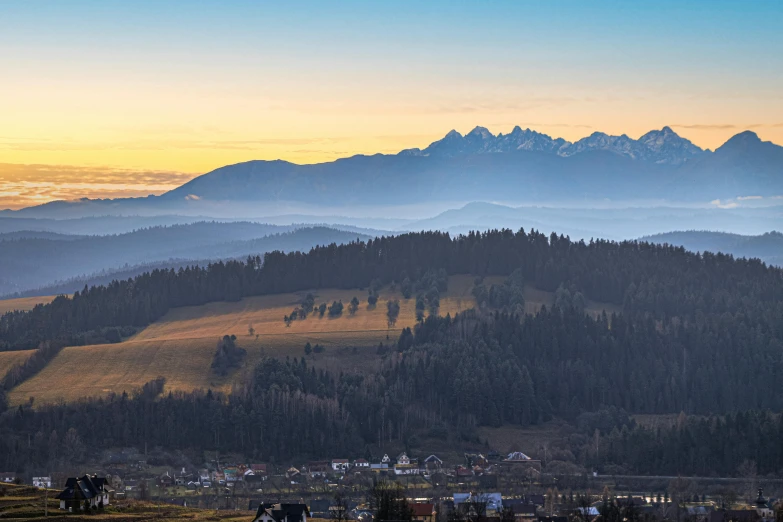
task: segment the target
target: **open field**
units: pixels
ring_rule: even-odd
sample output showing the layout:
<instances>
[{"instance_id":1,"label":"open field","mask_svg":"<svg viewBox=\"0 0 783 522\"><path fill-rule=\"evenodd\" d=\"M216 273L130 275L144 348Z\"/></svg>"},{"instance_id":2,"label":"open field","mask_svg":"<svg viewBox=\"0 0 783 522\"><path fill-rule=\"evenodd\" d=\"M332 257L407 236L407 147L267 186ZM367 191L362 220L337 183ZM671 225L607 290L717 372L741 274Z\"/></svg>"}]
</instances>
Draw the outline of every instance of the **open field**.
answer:
<instances>
[{"instance_id":1,"label":"open field","mask_svg":"<svg viewBox=\"0 0 783 522\"><path fill-rule=\"evenodd\" d=\"M0 351L0 378L3 377L10 368L15 365L23 362L35 352L32 350L26 350L24 351Z\"/></svg>"},{"instance_id":2,"label":"open field","mask_svg":"<svg viewBox=\"0 0 783 522\"><path fill-rule=\"evenodd\" d=\"M242 373L242 369L226 377L215 376L210 367L218 339L227 333L236 335L238 345L248 350L245 366L250 368L263 356L303 356L303 346L308 342L325 346L325 352L309 356L309 363L326 370L367 372L376 369L381 358L375 352L379 343L395 343L401 329L415 324L415 299L403 299L400 293L383 288L376 309L367 310L367 291L324 289L314 292L316 304L341 300L345 305L356 295L362 302L356 314L351 316L345 311L341 317L331 319L313 314L286 327L283 318L298 306L307 292L251 297L234 303L218 302L172 310L161 319L132 337L118 344L67 347L40 373L11 391L8 396L12 404L21 404L34 395L36 404L130 391L159 376L167 377L167 390L219 389L227 392ZM473 307L475 302L472 296L473 276L462 275L450 277L448 291L441 298L440 315L453 314ZM552 305L552 293L529 289L526 306L527 312L534 312L544 305ZM387 326L386 305L388 299L400 299L400 315L394 329ZM487 279L485 283L497 282L503 278ZM255 331L254 335L248 334L251 324Z\"/></svg>"},{"instance_id":3,"label":"open field","mask_svg":"<svg viewBox=\"0 0 783 522\"><path fill-rule=\"evenodd\" d=\"M16 311L24 311L31 310L34 306L38 304L51 302L56 296L39 296L35 297L30 297L11 299L0 300L0 315L1 315L7 312Z\"/></svg>"}]
</instances>

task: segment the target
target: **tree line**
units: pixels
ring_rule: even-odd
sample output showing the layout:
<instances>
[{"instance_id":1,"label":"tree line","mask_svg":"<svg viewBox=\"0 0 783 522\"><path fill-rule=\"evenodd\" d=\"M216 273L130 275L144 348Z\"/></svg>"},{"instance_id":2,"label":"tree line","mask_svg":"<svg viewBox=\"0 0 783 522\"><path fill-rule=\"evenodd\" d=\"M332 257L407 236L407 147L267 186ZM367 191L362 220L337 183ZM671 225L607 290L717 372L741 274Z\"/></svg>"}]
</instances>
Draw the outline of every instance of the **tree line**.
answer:
<instances>
[{"instance_id":1,"label":"tree line","mask_svg":"<svg viewBox=\"0 0 783 522\"><path fill-rule=\"evenodd\" d=\"M424 304L437 311L439 281L448 274L509 275L516 270L528 285L553 292L562 286L593 300L622 306L625 313L660 319L679 318L684 321L718 321L722 314L746 314L757 320L760 333L780 335L783 292L783 271L754 260L735 259L724 254L693 254L679 247L630 241L620 243L602 240L576 242L553 233L549 236L533 231L495 230L452 237L442 232L421 232L346 244L315 247L308 252L273 252L239 261L224 262L174 269L157 269L130 279L82 289L72 297L61 296L28 312L10 312L0 317L0 349L33 349L43 341L61 340L67 344L82 344L115 338L119 328L140 328L159 318L173 307L197 305L213 301L236 301L246 296L297 291L318 288L363 288L375 281L385 284L397 281L405 295L419 294ZM427 273L434 274L426 288L415 288L413 281L422 281Z\"/></svg>"}]
</instances>

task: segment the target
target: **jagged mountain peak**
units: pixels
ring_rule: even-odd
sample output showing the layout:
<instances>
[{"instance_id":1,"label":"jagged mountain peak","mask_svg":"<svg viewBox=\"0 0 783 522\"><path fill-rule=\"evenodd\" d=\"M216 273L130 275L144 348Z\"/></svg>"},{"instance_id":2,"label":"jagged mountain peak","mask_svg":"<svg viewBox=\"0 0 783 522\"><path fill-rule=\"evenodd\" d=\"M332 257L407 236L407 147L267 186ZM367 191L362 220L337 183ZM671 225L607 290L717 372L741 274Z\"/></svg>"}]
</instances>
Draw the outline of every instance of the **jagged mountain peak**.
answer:
<instances>
[{"instance_id":1,"label":"jagged mountain peak","mask_svg":"<svg viewBox=\"0 0 783 522\"><path fill-rule=\"evenodd\" d=\"M669 127L665 126L660 130L653 130L645 134L639 138L638 142L647 149L647 158L659 163L679 164L705 152L704 150L695 145L687 139L680 136Z\"/></svg>"},{"instance_id":2,"label":"jagged mountain peak","mask_svg":"<svg viewBox=\"0 0 783 522\"><path fill-rule=\"evenodd\" d=\"M477 126L469 132L465 137L479 137L483 139L487 139L496 137L485 127Z\"/></svg>"}]
</instances>

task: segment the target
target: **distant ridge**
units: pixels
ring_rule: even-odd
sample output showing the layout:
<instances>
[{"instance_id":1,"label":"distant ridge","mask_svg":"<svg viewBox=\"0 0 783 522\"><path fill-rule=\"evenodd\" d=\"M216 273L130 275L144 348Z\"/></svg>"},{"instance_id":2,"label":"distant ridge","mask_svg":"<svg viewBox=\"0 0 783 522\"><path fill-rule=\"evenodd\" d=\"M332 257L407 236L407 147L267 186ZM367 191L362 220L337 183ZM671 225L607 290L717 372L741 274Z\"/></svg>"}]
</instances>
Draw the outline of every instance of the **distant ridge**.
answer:
<instances>
[{"instance_id":1,"label":"distant ridge","mask_svg":"<svg viewBox=\"0 0 783 522\"><path fill-rule=\"evenodd\" d=\"M493 135L486 127L476 127L464 136L454 129L422 150L408 149L395 154L360 155L319 164L299 165L281 160L269 161L254 160L220 167L160 196L111 200L84 200L73 202L55 202L14 212L0 212L0 216L61 218L106 215L150 215L171 214L227 217L299 213L303 207L319 213L321 208L364 207L369 212L379 205L388 206L446 204L451 206L479 200L523 204L579 202L583 206L606 201L706 202L742 197L778 197L783 195L783 147L762 140L750 130L738 134L714 151L703 150L667 127L651 131L636 140L625 135L613 136L597 132L573 143L517 126L508 134ZM404 218L408 216L388 214L384 218Z\"/></svg>"},{"instance_id":2,"label":"distant ridge","mask_svg":"<svg viewBox=\"0 0 783 522\"><path fill-rule=\"evenodd\" d=\"M783 233L774 231L759 235L743 235L711 231L700 231L692 230L665 233L642 237L640 240L652 243L681 246L688 250L695 252L706 252L730 254L739 258L755 258L765 262L770 265L783 266Z\"/></svg>"}]
</instances>

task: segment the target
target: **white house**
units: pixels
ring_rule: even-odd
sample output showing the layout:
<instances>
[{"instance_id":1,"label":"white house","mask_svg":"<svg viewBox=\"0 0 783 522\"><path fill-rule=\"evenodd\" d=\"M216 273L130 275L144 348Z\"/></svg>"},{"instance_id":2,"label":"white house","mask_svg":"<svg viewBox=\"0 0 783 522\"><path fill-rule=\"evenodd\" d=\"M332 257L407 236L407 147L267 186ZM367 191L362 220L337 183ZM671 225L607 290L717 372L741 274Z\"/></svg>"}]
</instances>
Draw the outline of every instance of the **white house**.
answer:
<instances>
[{"instance_id":1,"label":"white house","mask_svg":"<svg viewBox=\"0 0 783 522\"><path fill-rule=\"evenodd\" d=\"M52 479L48 475L43 477L33 477L32 482L33 486L40 488L50 488L52 483Z\"/></svg>"},{"instance_id":2,"label":"white house","mask_svg":"<svg viewBox=\"0 0 783 522\"><path fill-rule=\"evenodd\" d=\"M350 469L350 463L348 459L332 459L331 464L332 470L336 472L340 472L344 473Z\"/></svg>"},{"instance_id":3,"label":"white house","mask_svg":"<svg viewBox=\"0 0 783 522\"><path fill-rule=\"evenodd\" d=\"M16 473L10 472L0 472L0 482L5 483L11 483L15 482L16 478Z\"/></svg>"}]
</instances>

